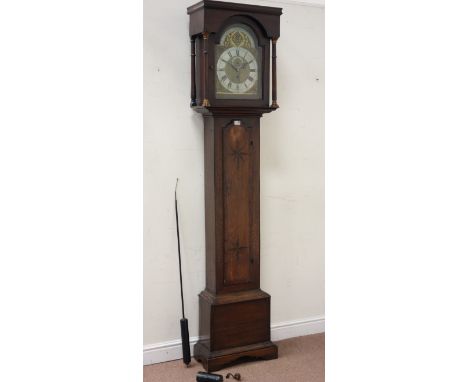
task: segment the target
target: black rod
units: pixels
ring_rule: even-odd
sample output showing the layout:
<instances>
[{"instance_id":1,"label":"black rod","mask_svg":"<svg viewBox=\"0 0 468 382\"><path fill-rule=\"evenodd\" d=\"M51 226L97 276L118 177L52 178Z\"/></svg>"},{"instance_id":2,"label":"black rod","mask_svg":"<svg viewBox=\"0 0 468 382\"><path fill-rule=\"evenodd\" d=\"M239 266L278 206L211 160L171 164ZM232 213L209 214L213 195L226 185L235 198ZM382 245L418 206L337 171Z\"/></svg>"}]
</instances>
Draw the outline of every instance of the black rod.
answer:
<instances>
[{"instance_id":1,"label":"black rod","mask_svg":"<svg viewBox=\"0 0 468 382\"><path fill-rule=\"evenodd\" d=\"M185 317L184 304L183 290L182 273L181 261L180 240L179 228L178 213L177 192L178 178L177 178L175 190L175 208L176 220L177 234L178 252L179 266L180 288L181 296L182 312L182 316L183 316L180 320L181 334L183 357L183 361L188 367L191 361L190 344L189 334L188 321Z\"/></svg>"},{"instance_id":2,"label":"black rod","mask_svg":"<svg viewBox=\"0 0 468 382\"><path fill-rule=\"evenodd\" d=\"M178 178L177 178L175 190L175 209L176 219L177 235L178 253L179 265L180 287L181 296L182 310L182 315L184 319L185 317L184 304L183 287L182 274L181 261L180 240L179 228L178 213L177 192Z\"/></svg>"}]
</instances>

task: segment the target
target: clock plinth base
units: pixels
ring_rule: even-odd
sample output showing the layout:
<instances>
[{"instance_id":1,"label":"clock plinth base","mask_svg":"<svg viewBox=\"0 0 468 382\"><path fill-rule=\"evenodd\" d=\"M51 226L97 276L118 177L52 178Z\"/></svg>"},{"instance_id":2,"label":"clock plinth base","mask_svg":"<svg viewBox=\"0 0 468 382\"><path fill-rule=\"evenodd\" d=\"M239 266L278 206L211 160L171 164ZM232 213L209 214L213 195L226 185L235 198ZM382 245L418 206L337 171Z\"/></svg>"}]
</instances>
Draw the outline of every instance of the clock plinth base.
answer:
<instances>
[{"instance_id":1,"label":"clock plinth base","mask_svg":"<svg viewBox=\"0 0 468 382\"><path fill-rule=\"evenodd\" d=\"M210 352L202 343L198 342L194 348L194 358L203 365L204 369L210 372L217 371L229 366L248 361L278 359L278 350L276 345L270 341L266 341L261 343L223 350Z\"/></svg>"},{"instance_id":2,"label":"clock plinth base","mask_svg":"<svg viewBox=\"0 0 468 382\"><path fill-rule=\"evenodd\" d=\"M200 339L196 344L194 350L194 358L201 362L207 371L219 370L231 364L258 359L273 359L278 357L277 346L271 342L270 331L270 295L259 289L241 291L221 294L215 294L205 290L199 294L200 314Z\"/></svg>"}]
</instances>

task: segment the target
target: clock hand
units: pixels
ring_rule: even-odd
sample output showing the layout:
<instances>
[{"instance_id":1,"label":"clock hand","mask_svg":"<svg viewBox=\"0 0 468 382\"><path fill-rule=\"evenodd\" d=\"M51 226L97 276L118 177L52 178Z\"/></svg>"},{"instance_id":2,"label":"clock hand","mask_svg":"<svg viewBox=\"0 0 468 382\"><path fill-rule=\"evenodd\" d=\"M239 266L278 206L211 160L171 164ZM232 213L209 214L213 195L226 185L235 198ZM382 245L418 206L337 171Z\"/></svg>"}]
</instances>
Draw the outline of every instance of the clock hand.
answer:
<instances>
[{"instance_id":1,"label":"clock hand","mask_svg":"<svg viewBox=\"0 0 468 382\"><path fill-rule=\"evenodd\" d=\"M239 71L232 63L223 59L221 60L223 61L227 64L228 64L237 72Z\"/></svg>"},{"instance_id":2,"label":"clock hand","mask_svg":"<svg viewBox=\"0 0 468 382\"><path fill-rule=\"evenodd\" d=\"M253 60L249 62L246 61L242 66L241 69L244 69L247 65L251 65L250 64Z\"/></svg>"}]
</instances>

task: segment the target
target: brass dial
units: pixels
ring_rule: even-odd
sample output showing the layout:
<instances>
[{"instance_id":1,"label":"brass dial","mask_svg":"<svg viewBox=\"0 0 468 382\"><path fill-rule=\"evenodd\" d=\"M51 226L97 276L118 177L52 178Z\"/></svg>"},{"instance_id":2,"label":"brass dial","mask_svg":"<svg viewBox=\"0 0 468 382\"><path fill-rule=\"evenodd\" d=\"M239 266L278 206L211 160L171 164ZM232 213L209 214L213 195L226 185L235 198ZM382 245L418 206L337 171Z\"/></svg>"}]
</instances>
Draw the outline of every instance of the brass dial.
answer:
<instances>
[{"instance_id":1,"label":"brass dial","mask_svg":"<svg viewBox=\"0 0 468 382\"><path fill-rule=\"evenodd\" d=\"M253 54L246 49L241 47L232 47L225 50L220 56L217 63L217 75L220 82L223 87L230 92L240 94L248 92L257 82L258 76L258 66L257 61Z\"/></svg>"}]
</instances>

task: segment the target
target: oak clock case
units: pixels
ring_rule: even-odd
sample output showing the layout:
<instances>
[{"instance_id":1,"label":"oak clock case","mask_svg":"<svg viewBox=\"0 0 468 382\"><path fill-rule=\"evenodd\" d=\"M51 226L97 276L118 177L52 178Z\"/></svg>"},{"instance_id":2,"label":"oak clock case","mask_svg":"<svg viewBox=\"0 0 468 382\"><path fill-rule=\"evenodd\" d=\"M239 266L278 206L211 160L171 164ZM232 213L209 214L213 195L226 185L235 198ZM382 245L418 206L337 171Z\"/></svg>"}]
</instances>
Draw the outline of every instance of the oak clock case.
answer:
<instances>
[{"instance_id":1,"label":"oak clock case","mask_svg":"<svg viewBox=\"0 0 468 382\"><path fill-rule=\"evenodd\" d=\"M193 110L202 114L204 121L205 203L206 277L206 288L199 295L199 339L194 348L194 356L207 371L216 371L235 363L258 359L264 360L278 358L277 346L271 342L270 323L270 295L260 288L260 121L262 115L278 109L276 86L276 42L279 37L281 8L205 0L187 8L190 19L191 59L191 105ZM270 101L270 59L271 63L272 96Z\"/></svg>"}]
</instances>

